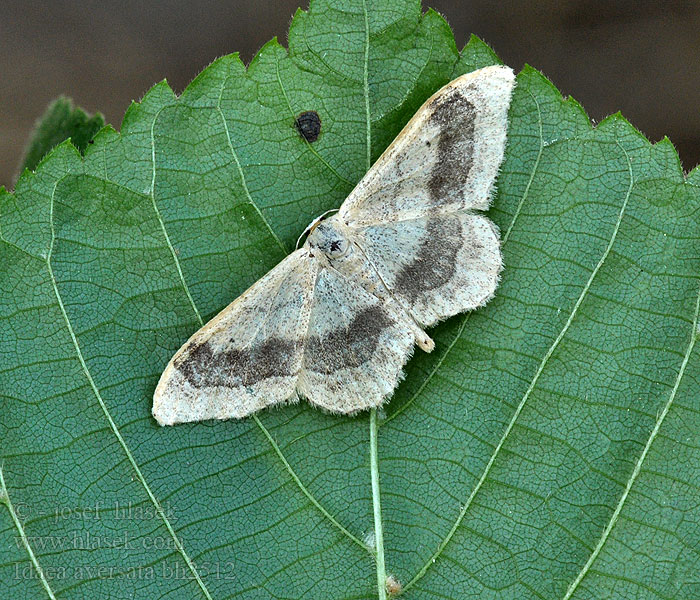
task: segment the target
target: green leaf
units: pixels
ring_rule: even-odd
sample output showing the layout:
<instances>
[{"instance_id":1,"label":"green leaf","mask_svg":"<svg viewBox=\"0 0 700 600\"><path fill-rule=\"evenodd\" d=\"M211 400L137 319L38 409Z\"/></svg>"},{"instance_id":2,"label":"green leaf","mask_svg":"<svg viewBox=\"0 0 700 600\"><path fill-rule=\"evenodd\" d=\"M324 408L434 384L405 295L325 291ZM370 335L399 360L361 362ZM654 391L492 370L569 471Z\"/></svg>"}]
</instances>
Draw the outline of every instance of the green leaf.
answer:
<instances>
[{"instance_id":1,"label":"green leaf","mask_svg":"<svg viewBox=\"0 0 700 600\"><path fill-rule=\"evenodd\" d=\"M95 135L104 125L104 118L100 113L90 116L78 107L74 107L70 98L60 97L51 104L38 121L34 131L23 161L21 170L35 170L42 158L52 149L65 140L69 139L82 155L84 154L88 146L92 142Z\"/></svg>"},{"instance_id":2,"label":"green leaf","mask_svg":"<svg viewBox=\"0 0 700 600\"><path fill-rule=\"evenodd\" d=\"M60 145L10 193L0 191L0 378L2 461L0 484L0 591L7 598L377 598L377 564L402 582L407 598L688 598L700 596L700 399L700 362L697 345L700 274L699 233L700 172L684 176L670 141L652 145L618 114L592 128L583 110L530 67L520 73L510 115L509 143L491 216L501 228L506 268L496 297L487 307L432 330L438 348L430 355L417 352L395 397L379 417L331 417L299 403L242 421L158 427L150 415L152 393L163 366L191 333L279 261L311 219L340 202L424 99L452 77L498 59L476 38L459 54L444 19L412 2L316 1L291 24L288 53L274 40L262 49L246 70L235 55L216 60L177 98L164 82L128 110L120 133L102 129L83 158L68 142ZM294 117L307 109L319 112L323 131L312 145L297 133ZM384 552L378 555L370 546L379 498Z\"/></svg>"}]
</instances>

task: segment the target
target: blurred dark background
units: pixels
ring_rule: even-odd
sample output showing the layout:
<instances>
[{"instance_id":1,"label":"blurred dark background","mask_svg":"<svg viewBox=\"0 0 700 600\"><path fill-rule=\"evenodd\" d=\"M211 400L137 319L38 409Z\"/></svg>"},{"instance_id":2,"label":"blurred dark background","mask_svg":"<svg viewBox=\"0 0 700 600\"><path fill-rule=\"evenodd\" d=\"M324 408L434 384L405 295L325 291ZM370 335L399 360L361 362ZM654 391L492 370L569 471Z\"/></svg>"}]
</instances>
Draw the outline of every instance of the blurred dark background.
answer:
<instances>
[{"instance_id":1,"label":"blurred dark background","mask_svg":"<svg viewBox=\"0 0 700 600\"><path fill-rule=\"evenodd\" d=\"M246 63L268 39L276 35L286 46L286 34L291 17L299 4L306 9L309 0L207 0L127 1L63 0L0 3L0 184L11 185L35 120L53 98L64 93L89 112L101 111L109 122L118 127L131 99L139 99L152 84L166 77L176 91L181 91L194 76L217 56L239 50ZM472 31L492 46L505 62L518 69L526 62L543 71L563 93L579 99L595 122L619 110L654 142L667 134L678 148L686 171L700 162L700 1L606 0L546 0L535 2L424 0L424 10L431 6L445 16L453 29L460 49Z\"/></svg>"}]
</instances>

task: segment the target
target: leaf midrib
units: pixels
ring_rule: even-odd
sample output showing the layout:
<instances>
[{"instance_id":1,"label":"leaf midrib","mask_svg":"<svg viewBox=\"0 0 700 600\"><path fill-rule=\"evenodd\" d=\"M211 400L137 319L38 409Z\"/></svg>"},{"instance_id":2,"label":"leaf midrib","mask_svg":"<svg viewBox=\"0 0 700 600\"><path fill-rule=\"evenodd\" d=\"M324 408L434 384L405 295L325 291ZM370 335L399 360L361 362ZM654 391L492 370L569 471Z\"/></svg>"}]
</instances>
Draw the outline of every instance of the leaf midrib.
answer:
<instances>
[{"instance_id":1,"label":"leaf midrib","mask_svg":"<svg viewBox=\"0 0 700 600\"><path fill-rule=\"evenodd\" d=\"M383 520L381 508L381 492L379 472L378 429L377 409L373 407L370 411L369 426L369 440L370 472L374 526L374 549L378 600L386 600L386 574L383 527ZM365 108L366 148L366 173L371 169L371 118L369 88L369 40L370 36L367 0L362 0L363 13L365 29L364 44L363 89Z\"/></svg>"}]
</instances>

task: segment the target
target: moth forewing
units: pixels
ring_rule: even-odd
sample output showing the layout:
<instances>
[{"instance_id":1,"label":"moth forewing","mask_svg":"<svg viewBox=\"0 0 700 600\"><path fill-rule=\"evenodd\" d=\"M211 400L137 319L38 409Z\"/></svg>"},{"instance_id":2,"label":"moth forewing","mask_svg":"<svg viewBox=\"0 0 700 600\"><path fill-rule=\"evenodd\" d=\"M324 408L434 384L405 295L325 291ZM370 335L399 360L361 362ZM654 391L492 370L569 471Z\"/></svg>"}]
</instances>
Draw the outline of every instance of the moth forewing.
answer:
<instances>
[{"instance_id":1,"label":"moth forewing","mask_svg":"<svg viewBox=\"0 0 700 600\"><path fill-rule=\"evenodd\" d=\"M507 113L515 80L513 72L508 66L492 66L464 75L444 86L426 101L354 189L341 207L340 214L349 225L358 226L416 218L437 212L445 213L468 209L485 210L490 205L491 190L503 158L507 127Z\"/></svg>"},{"instance_id":2,"label":"moth forewing","mask_svg":"<svg viewBox=\"0 0 700 600\"><path fill-rule=\"evenodd\" d=\"M242 418L266 406L296 399L295 389L303 354L303 345L308 327L311 296L319 262L310 258L308 250L298 250L285 259L193 335L171 359L161 377L154 395L153 415L161 425L209 419Z\"/></svg>"}]
</instances>

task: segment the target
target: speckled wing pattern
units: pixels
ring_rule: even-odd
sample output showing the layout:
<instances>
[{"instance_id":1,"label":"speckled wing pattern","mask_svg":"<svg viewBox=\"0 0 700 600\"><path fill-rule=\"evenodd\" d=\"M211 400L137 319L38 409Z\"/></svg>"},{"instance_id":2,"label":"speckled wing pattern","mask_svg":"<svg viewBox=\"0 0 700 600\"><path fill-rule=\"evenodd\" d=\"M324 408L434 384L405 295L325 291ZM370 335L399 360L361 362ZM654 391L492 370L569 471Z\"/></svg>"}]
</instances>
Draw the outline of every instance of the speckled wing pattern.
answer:
<instances>
[{"instance_id":1,"label":"speckled wing pattern","mask_svg":"<svg viewBox=\"0 0 700 600\"><path fill-rule=\"evenodd\" d=\"M489 207L492 189L502 160L506 141L507 113L514 84L514 74L509 67L495 66L481 69L462 76L447 84L427 100L354 189L340 208L340 214L350 225L359 226L405 220L430 214L454 212L460 210L485 210Z\"/></svg>"},{"instance_id":2,"label":"speckled wing pattern","mask_svg":"<svg viewBox=\"0 0 700 600\"><path fill-rule=\"evenodd\" d=\"M286 401L295 396L296 383L302 362L304 341L310 318L310 295L315 282L317 262L307 260L305 250L297 250L286 258L191 337L170 361L162 375L154 395L153 414L161 425L212 419L241 418L267 406Z\"/></svg>"},{"instance_id":3,"label":"speckled wing pattern","mask_svg":"<svg viewBox=\"0 0 700 600\"><path fill-rule=\"evenodd\" d=\"M498 233L493 223L484 216L465 212L456 212L449 214L436 214L415 219L369 226L358 231L357 240L367 259L379 274L392 295L420 326L424 328L453 315L476 308L486 303L494 295L501 268L501 259Z\"/></svg>"},{"instance_id":4,"label":"speckled wing pattern","mask_svg":"<svg viewBox=\"0 0 700 600\"><path fill-rule=\"evenodd\" d=\"M494 295L502 265L497 228L484 216L474 211L486 211L505 148L508 108L514 83L513 70L499 66L485 68L455 79L427 100L343 203L338 214L329 218L322 242L313 242L316 220L304 247L292 253L189 339L167 365L154 394L153 415L161 425L210 419L243 418L265 407L306 398L311 404L334 413L349 414L380 405L393 393L415 344L430 352L435 345L422 329L450 316L481 306Z\"/></svg>"},{"instance_id":5,"label":"speckled wing pattern","mask_svg":"<svg viewBox=\"0 0 700 600\"><path fill-rule=\"evenodd\" d=\"M400 313L392 311L392 307L334 268L323 268L317 277L298 388L299 392L313 404L331 412L349 414L379 405L395 388L401 375L401 370L413 348L415 340L411 326Z\"/></svg>"}]
</instances>

